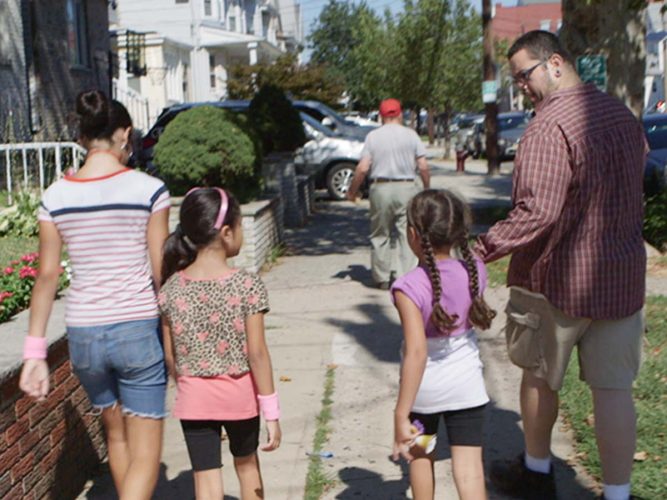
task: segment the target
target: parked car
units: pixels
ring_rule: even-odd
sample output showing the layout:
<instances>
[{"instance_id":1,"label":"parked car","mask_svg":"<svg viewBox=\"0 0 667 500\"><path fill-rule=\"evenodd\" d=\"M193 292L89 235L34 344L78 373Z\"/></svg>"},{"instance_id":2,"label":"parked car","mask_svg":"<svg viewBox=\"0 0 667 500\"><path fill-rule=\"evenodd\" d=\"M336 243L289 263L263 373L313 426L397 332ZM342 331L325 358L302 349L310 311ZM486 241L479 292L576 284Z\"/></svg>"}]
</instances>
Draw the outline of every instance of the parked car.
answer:
<instances>
[{"instance_id":1,"label":"parked car","mask_svg":"<svg viewBox=\"0 0 667 500\"><path fill-rule=\"evenodd\" d=\"M249 106L249 101L243 100L226 100L222 101L177 104L163 109L155 123L141 141L141 148L137 155L137 159L139 164L145 167L148 172L152 174L156 173L156 168L153 162L154 148L167 125L180 113L189 109L202 106L213 106L236 112L244 112L248 110Z\"/></svg>"},{"instance_id":2,"label":"parked car","mask_svg":"<svg viewBox=\"0 0 667 500\"><path fill-rule=\"evenodd\" d=\"M467 151L468 153L472 153L470 138L474 130L476 124L483 122L484 118L484 115L478 114L470 114L472 115L467 115L459 119L457 125L457 129L454 141L456 150L459 151Z\"/></svg>"},{"instance_id":3,"label":"parked car","mask_svg":"<svg viewBox=\"0 0 667 500\"><path fill-rule=\"evenodd\" d=\"M354 124L358 126L368 126L376 128L381 125L378 121L362 116L358 111L354 111L348 112L342 114L345 120Z\"/></svg>"},{"instance_id":4,"label":"parked car","mask_svg":"<svg viewBox=\"0 0 667 500\"><path fill-rule=\"evenodd\" d=\"M300 111L310 116L333 131L345 136L356 137L363 140L370 131L374 130L375 126L360 126L353 122L347 120L341 115L328 106L318 101L307 100L303 101L298 100L292 102L293 106Z\"/></svg>"},{"instance_id":5,"label":"parked car","mask_svg":"<svg viewBox=\"0 0 667 500\"><path fill-rule=\"evenodd\" d=\"M295 158L298 173L314 173L316 188L326 188L330 196L337 200L344 200L349 188L357 162L360 160L364 142L361 138L345 136L333 131L306 113L300 112L308 141L304 146L297 151Z\"/></svg>"},{"instance_id":6,"label":"parked car","mask_svg":"<svg viewBox=\"0 0 667 500\"><path fill-rule=\"evenodd\" d=\"M519 141L525 130L531 116L523 111L513 112L499 113L497 118L498 132L498 151L500 159L513 159L516 153ZM486 135L484 122L483 120L475 124L474 128L468 139L468 149L474 158L478 158L486 154Z\"/></svg>"},{"instance_id":7,"label":"parked car","mask_svg":"<svg viewBox=\"0 0 667 500\"><path fill-rule=\"evenodd\" d=\"M643 126L650 149L645 166L644 175L644 190L647 195L652 195L660 193L667 188L667 115L661 113L647 114L643 118Z\"/></svg>"}]
</instances>

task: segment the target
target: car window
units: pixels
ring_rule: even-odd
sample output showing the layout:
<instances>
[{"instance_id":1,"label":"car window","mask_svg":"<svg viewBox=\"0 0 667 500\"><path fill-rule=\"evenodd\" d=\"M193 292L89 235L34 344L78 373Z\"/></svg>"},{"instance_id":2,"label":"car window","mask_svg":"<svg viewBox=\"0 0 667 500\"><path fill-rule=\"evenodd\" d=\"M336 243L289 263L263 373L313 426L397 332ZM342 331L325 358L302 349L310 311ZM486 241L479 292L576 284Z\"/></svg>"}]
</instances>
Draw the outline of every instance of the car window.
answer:
<instances>
[{"instance_id":1,"label":"car window","mask_svg":"<svg viewBox=\"0 0 667 500\"><path fill-rule=\"evenodd\" d=\"M301 112L300 115L304 123L313 129L329 137L337 135L331 130L327 127L323 125L318 121L309 115L304 112Z\"/></svg>"},{"instance_id":2,"label":"car window","mask_svg":"<svg viewBox=\"0 0 667 500\"><path fill-rule=\"evenodd\" d=\"M498 118L498 126L499 130L506 130L518 127L526 124L528 120L526 116L512 116L514 117Z\"/></svg>"},{"instance_id":3,"label":"car window","mask_svg":"<svg viewBox=\"0 0 667 500\"><path fill-rule=\"evenodd\" d=\"M667 121L655 123L645 124L644 123L646 136L651 150L658 149L667 149Z\"/></svg>"}]
</instances>

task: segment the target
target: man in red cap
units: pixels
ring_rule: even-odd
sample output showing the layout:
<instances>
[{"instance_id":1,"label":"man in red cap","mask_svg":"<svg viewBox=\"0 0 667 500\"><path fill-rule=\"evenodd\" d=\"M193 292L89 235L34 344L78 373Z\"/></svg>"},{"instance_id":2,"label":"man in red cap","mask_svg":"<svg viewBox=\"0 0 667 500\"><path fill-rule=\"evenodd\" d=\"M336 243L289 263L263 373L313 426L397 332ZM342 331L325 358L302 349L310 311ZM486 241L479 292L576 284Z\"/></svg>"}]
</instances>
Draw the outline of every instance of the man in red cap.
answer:
<instances>
[{"instance_id":1,"label":"man in red cap","mask_svg":"<svg viewBox=\"0 0 667 500\"><path fill-rule=\"evenodd\" d=\"M417 261L408 244L406 231L407 221L406 209L409 200L422 189L416 178L418 172L424 188L428 188L430 183L429 168L425 158L425 148L416 131L402 125L402 112L400 102L395 99L387 99L380 102L379 111L383 125L369 133L366 138L363 150L347 195L349 200L354 201L360 187L368 174L370 184L371 260L372 275L377 287L388 290L393 270L396 278L415 267ZM397 269L392 269L391 232L397 231L397 249L399 253Z\"/></svg>"}]
</instances>

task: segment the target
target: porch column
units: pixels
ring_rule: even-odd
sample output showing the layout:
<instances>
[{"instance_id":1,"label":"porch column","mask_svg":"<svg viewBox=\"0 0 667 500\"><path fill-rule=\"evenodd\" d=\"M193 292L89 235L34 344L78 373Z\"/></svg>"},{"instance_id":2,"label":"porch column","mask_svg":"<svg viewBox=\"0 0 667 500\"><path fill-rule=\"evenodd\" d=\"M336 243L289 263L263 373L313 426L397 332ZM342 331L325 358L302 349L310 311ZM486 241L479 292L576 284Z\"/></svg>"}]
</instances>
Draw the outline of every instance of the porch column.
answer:
<instances>
[{"instance_id":1,"label":"porch column","mask_svg":"<svg viewBox=\"0 0 667 500\"><path fill-rule=\"evenodd\" d=\"M249 42L247 46L248 47L249 57L249 65L256 65L258 61L257 50L258 46L258 42Z\"/></svg>"}]
</instances>

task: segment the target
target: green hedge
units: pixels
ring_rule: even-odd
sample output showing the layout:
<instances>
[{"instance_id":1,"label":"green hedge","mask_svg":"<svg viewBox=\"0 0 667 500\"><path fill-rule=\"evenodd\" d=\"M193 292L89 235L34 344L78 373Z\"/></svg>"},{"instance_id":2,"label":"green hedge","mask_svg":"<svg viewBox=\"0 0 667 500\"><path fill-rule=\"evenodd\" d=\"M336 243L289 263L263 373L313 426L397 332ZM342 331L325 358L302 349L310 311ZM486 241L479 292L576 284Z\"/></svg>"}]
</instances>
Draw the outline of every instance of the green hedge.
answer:
<instances>
[{"instance_id":1,"label":"green hedge","mask_svg":"<svg viewBox=\"0 0 667 500\"><path fill-rule=\"evenodd\" d=\"M244 119L229 112L212 106L200 106L181 113L168 124L155 149L155 162L162 177L173 195L183 195L193 186L221 186L231 190L242 203L248 201L256 196L260 187L258 148L244 124Z\"/></svg>"}]
</instances>

